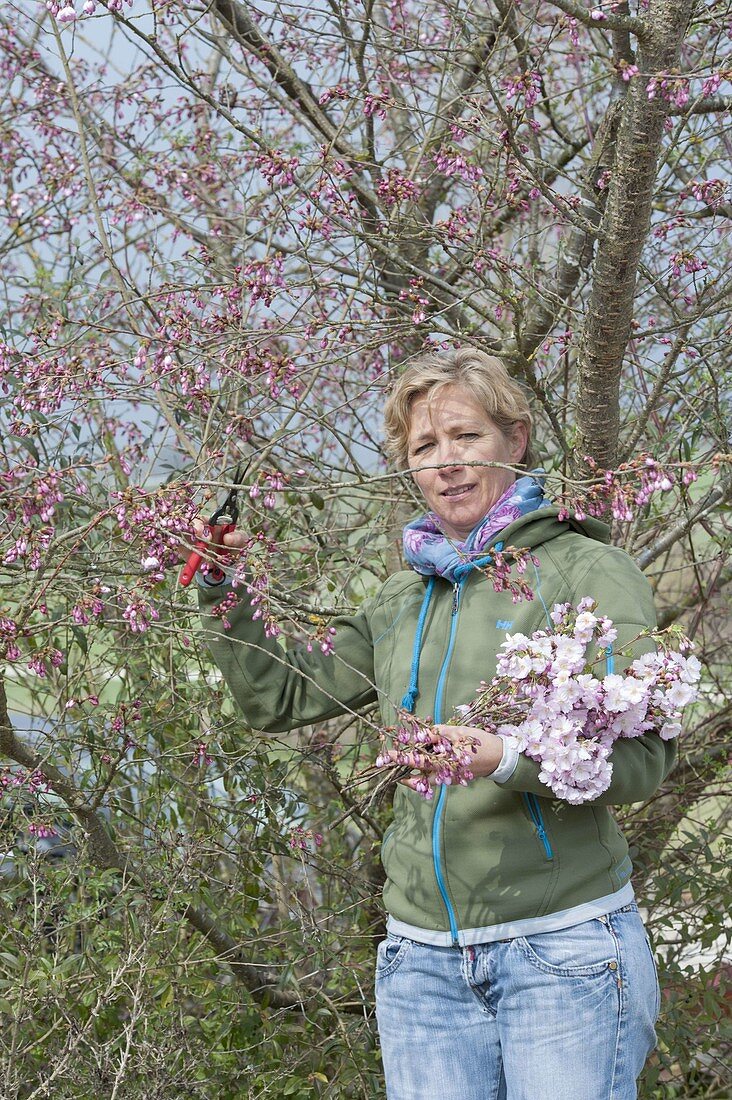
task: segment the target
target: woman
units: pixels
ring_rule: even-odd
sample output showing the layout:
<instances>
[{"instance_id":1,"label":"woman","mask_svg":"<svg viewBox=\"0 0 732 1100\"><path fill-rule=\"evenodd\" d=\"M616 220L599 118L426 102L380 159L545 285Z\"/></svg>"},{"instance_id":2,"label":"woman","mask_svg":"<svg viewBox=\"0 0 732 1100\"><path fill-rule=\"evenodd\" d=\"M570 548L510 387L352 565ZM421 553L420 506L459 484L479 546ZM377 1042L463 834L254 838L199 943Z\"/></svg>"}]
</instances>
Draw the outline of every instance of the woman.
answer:
<instances>
[{"instance_id":1,"label":"woman","mask_svg":"<svg viewBox=\"0 0 732 1100\"><path fill-rule=\"evenodd\" d=\"M388 938L379 946L376 985L378 1019L389 1100L629 1100L636 1095L636 1079L653 1044L659 994L651 952L633 898L628 850L607 806L647 799L672 767L674 746L653 734L616 743L610 788L591 804L567 806L538 780L539 765L482 730L443 725L495 670L497 651L507 631L527 634L548 624L552 604L592 597L618 628L618 648L655 621L649 586L625 553L607 545L608 530L597 521L562 520L533 477L515 475L515 468L530 464L531 415L524 396L498 360L471 349L422 357L402 374L386 404L387 443L401 468L409 469L430 511L405 529L404 547L410 568L391 577L356 616L336 620L335 650L330 656L297 647L286 655L265 636L245 600L229 615L230 631L208 613L222 591L201 585L204 628L215 657L252 728L279 732L353 710L377 698L385 727L394 723L399 705L439 725L448 737L468 733L480 742L468 787L440 787L431 802L411 790L418 776L399 787L383 847ZM509 592L497 592L480 567L502 546L531 547L533 600L514 604Z\"/></svg>"}]
</instances>

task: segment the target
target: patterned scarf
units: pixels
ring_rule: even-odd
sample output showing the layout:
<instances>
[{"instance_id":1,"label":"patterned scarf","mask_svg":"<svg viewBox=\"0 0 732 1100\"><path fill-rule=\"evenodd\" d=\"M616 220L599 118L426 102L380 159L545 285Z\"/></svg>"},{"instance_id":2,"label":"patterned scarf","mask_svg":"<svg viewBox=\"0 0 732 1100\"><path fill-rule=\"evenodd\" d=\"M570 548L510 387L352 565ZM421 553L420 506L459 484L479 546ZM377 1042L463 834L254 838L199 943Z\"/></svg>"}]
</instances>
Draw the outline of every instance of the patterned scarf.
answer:
<instances>
[{"instance_id":1,"label":"patterned scarf","mask_svg":"<svg viewBox=\"0 0 732 1100\"><path fill-rule=\"evenodd\" d=\"M409 565L422 575L438 575L454 584L458 575L455 571L472 559L480 556L481 552L495 534L524 515L534 510L552 505L552 501L543 496L543 486L541 480L531 474L516 480L462 543L449 539L441 530L437 516L432 512L405 526L403 537L404 554Z\"/></svg>"}]
</instances>

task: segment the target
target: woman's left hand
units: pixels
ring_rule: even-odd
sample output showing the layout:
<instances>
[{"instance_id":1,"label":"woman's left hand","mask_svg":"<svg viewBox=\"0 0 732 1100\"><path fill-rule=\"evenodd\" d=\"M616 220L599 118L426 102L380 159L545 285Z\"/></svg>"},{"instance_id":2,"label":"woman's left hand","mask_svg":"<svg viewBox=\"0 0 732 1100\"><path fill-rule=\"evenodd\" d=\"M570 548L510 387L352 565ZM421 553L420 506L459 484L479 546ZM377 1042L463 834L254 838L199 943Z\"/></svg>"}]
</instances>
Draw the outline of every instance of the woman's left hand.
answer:
<instances>
[{"instance_id":1,"label":"woman's left hand","mask_svg":"<svg viewBox=\"0 0 732 1100\"><path fill-rule=\"evenodd\" d=\"M502 739L496 735L479 728L442 724L433 726L436 735L452 741L460 739L470 739L477 743L477 750L469 767L475 778L488 777L497 769L502 759L504 743ZM421 755L413 761L416 770L430 777L429 757ZM414 790L421 776L415 774L400 781L405 785ZM420 766L424 759L426 766Z\"/></svg>"}]
</instances>

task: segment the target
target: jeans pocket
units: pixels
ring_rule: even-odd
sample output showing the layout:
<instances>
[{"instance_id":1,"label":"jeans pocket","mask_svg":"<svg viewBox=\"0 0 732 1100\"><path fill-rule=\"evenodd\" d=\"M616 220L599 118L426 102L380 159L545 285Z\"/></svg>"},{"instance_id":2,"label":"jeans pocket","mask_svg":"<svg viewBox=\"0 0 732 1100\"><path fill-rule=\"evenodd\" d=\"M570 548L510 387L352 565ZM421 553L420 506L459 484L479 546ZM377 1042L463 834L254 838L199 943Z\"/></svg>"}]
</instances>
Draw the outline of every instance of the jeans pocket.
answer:
<instances>
[{"instance_id":1,"label":"jeans pocket","mask_svg":"<svg viewBox=\"0 0 732 1100\"><path fill-rule=\"evenodd\" d=\"M394 973L402 964L412 945L412 941L404 937L393 935L389 933L386 938L379 943L377 951L376 972L376 980L384 979Z\"/></svg>"},{"instance_id":2,"label":"jeans pocket","mask_svg":"<svg viewBox=\"0 0 732 1100\"><path fill-rule=\"evenodd\" d=\"M617 972L619 966L616 939L605 921L595 918L569 928L517 938L515 942L526 959L536 968L545 973L571 977L592 976L607 972Z\"/></svg>"}]
</instances>

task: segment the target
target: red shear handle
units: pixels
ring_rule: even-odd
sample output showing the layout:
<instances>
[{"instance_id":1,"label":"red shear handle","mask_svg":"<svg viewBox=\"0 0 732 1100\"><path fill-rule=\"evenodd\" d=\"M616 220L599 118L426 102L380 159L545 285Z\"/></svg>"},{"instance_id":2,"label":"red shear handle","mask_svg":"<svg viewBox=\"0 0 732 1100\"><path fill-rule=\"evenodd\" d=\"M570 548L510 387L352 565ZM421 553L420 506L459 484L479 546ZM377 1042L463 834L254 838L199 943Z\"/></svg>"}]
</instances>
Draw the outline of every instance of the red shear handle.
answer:
<instances>
[{"instance_id":1,"label":"red shear handle","mask_svg":"<svg viewBox=\"0 0 732 1100\"><path fill-rule=\"evenodd\" d=\"M235 529L235 524L224 524L222 525L208 526L204 527L204 536L208 541L197 541L194 545L194 549L189 556L181 571L179 580L182 587L189 586L201 564L207 557L212 545L222 545L223 537ZM211 574L217 581L223 578L223 574L219 567L214 565L211 570Z\"/></svg>"}]
</instances>

